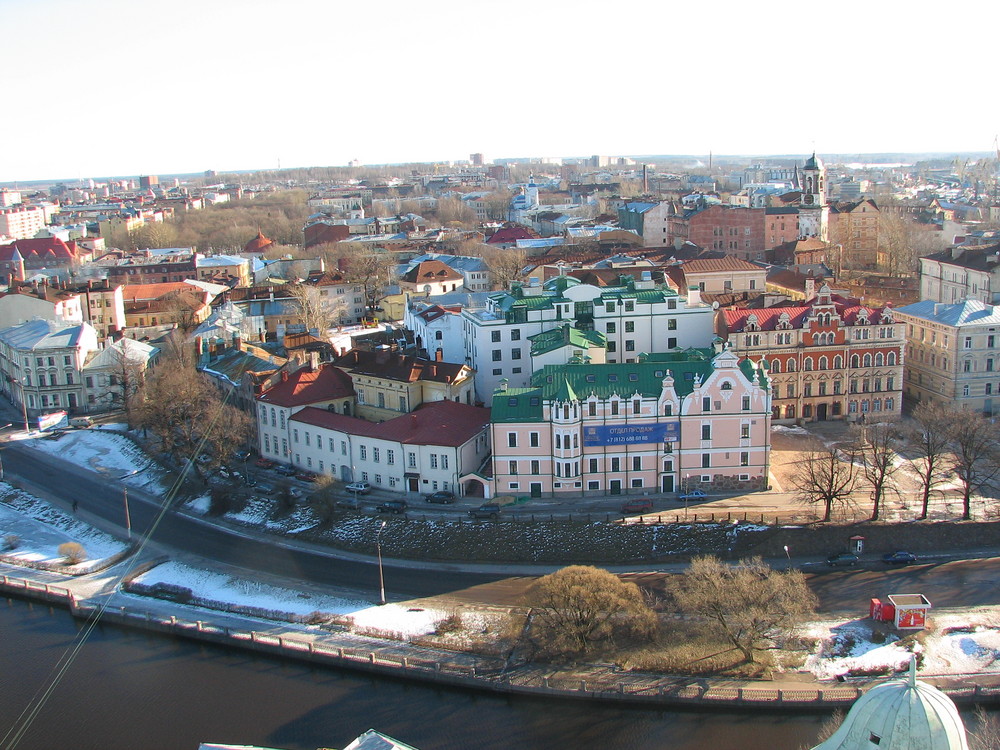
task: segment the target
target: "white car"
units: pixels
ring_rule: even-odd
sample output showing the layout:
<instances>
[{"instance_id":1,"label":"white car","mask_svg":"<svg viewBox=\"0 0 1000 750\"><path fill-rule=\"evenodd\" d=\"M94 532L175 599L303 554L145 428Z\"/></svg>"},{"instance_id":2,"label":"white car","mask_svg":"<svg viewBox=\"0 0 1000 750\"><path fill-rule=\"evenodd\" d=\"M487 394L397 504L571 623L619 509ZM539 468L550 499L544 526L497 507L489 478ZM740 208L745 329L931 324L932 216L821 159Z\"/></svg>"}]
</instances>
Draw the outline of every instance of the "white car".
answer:
<instances>
[{"instance_id":1,"label":"white car","mask_svg":"<svg viewBox=\"0 0 1000 750\"><path fill-rule=\"evenodd\" d=\"M371 490L369 482L359 481L357 482L353 482L346 485L345 489L350 492L360 494L368 494Z\"/></svg>"}]
</instances>

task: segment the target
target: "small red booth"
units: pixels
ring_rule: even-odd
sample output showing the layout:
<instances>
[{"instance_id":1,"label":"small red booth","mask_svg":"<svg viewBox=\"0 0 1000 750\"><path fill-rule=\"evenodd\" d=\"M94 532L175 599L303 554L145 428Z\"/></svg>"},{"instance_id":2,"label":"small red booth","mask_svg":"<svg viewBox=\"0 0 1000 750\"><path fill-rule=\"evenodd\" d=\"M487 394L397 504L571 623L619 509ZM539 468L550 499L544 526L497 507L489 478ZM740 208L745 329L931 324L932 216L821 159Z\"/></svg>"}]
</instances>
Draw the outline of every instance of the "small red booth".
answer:
<instances>
[{"instance_id":1,"label":"small red booth","mask_svg":"<svg viewBox=\"0 0 1000 750\"><path fill-rule=\"evenodd\" d=\"M892 622L896 629L904 630L920 630L926 626L927 612L931 608L931 604L923 594L897 594L888 596L885 602L877 598L870 599L870 617L876 621L887 622Z\"/></svg>"}]
</instances>

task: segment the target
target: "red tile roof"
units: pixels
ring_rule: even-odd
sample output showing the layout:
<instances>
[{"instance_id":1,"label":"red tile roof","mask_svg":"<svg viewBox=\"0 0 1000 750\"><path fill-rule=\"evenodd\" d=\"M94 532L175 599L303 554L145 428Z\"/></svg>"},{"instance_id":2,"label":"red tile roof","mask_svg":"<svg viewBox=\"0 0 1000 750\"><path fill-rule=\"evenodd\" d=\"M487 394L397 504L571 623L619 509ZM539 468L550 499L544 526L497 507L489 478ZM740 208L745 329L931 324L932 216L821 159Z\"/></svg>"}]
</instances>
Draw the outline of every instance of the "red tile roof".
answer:
<instances>
[{"instance_id":1,"label":"red tile roof","mask_svg":"<svg viewBox=\"0 0 1000 750\"><path fill-rule=\"evenodd\" d=\"M697 258L684 261L682 268L686 273L697 273L727 271L764 271L762 267L741 259L730 256L725 256L720 258Z\"/></svg>"},{"instance_id":2,"label":"red tile roof","mask_svg":"<svg viewBox=\"0 0 1000 750\"><path fill-rule=\"evenodd\" d=\"M263 235L261 231L259 230L256 236L245 244L243 251L247 253L262 253L274 246L275 242Z\"/></svg>"},{"instance_id":3,"label":"red tile roof","mask_svg":"<svg viewBox=\"0 0 1000 750\"><path fill-rule=\"evenodd\" d=\"M399 442L403 444L430 445L458 447L472 439L488 426L490 421L490 409L472 406L450 401L439 401L426 404L414 412L377 424L354 417L333 413L323 409L308 407L295 413L290 420L355 435Z\"/></svg>"},{"instance_id":4,"label":"red tile roof","mask_svg":"<svg viewBox=\"0 0 1000 750\"><path fill-rule=\"evenodd\" d=\"M755 316L760 331L775 330L777 324L783 314L787 314L792 328L801 328L816 301L811 299L807 304L780 306L757 309L723 309L726 328L728 332L744 332L747 321L751 315ZM844 298L833 294L831 299L839 316L845 325L857 325L860 311L867 311L868 324L878 324L883 322L882 314L886 307L874 308L860 305L857 300Z\"/></svg>"},{"instance_id":5,"label":"red tile roof","mask_svg":"<svg viewBox=\"0 0 1000 750\"><path fill-rule=\"evenodd\" d=\"M328 365L323 365L316 372L307 367L290 374L260 396L259 400L264 403L287 407L303 406L351 396L355 394L351 377L338 368Z\"/></svg>"},{"instance_id":6,"label":"red tile roof","mask_svg":"<svg viewBox=\"0 0 1000 750\"><path fill-rule=\"evenodd\" d=\"M6 245L0 245L0 262L10 262L16 248L26 262L35 259L52 259L67 262L71 262L77 259L76 245L72 242L68 244L57 238L34 238L32 239L19 239Z\"/></svg>"},{"instance_id":7,"label":"red tile roof","mask_svg":"<svg viewBox=\"0 0 1000 750\"><path fill-rule=\"evenodd\" d=\"M373 351L353 349L335 360L333 364L354 374L370 376L404 382L415 382L420 380L447 383L452 383L470 376L472 371L465 365L460 363L441 362L380 350Z\"/></svg>"},{"instance_id":8,"label":"red tile roof","mask_svg":"<svg viewBox=\"0 0 1000 750\"><path fill-rule=\"evenodd\" d=\"M402 281L416 284L433 282L456 281L463 281L464 277L441 261L437 260L428 260L420 263L401 277Z\"/></svg>"}]
</instances>

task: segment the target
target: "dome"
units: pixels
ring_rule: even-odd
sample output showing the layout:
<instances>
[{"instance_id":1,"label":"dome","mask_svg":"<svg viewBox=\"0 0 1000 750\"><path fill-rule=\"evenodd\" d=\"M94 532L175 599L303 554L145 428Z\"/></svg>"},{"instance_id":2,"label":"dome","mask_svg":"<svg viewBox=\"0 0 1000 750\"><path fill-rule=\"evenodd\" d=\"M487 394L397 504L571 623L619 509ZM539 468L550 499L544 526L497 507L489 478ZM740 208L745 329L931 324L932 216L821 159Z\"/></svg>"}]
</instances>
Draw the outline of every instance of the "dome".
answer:
<instances>
[{"instance_id":1,"label":"dome","mask_svg":"<svg viewBox=\"0 0 1000 750\"><path fill-rule=\"evenodd\" d=\"M867 692L854 703L843 723L830 738L812 750L871 750L877 746L880 750L968 750L964 724L952 700L934 686L916 681L915 659L911 659L910 672L906 679L896 680L879 685Z\"/></svg>"},{"instance_id":2,"label":"dome","mask_svg":"<svg viewBox=\"0 0 1000 750\"><path fill-rule=\"evenodd\" d=\"M806 162L804 166L804 170L820 170L824 167L822 160L816 156L815 151L811 156Z\"/></svg>"},{"instance_id":3,"label":"dome","mask_svg":"<svg viewBox=\"0 0 1000 750\"><path fill-rule=\"evenodd\" d=\"M265 237L259 229L257 236L244 245L243 251L249 253L261 253L275 245L274 241Z\"/></svg>"}]
</instances>

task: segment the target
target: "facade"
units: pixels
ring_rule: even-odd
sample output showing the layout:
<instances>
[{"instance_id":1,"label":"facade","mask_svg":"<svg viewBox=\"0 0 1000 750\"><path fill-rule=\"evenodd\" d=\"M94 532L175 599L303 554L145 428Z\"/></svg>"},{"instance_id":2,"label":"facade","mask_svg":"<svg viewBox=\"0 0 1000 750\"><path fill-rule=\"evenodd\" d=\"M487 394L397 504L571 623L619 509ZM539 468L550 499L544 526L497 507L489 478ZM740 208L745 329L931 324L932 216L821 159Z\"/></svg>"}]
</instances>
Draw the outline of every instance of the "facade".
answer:
<instances>
[{"instance_id":1,"label":"facade","mask_svg":"<svg viewBox=\"0 0 1000 750\"><path fill-rule=\"evenodd\" d=\"M107 279L109 284L137 284L179 282L199 278L195 256L193 252L186 254L167 256L147 262L137 262L131 259L119 265L108 267Z\"/></svg>"},{"instance_id":2,"label":"facade","mask_svg":"<svg viewBox=\"0 0 1000 750\"><path fill-rule=\"evenodd\" d=\"M618 209L619 228L634 232L642 238L645 247L660 247L674 244L675 238L688 239L687 227L682 213L673 201L651 202L634 201L626 203Z\"/></svg>"},{"instance_id":3,"label":"facade","mask_svg":"<svg viewBox=\"0 0 1000 750\"><path fill-rule=\"evenodd\" d=\"M949 304L966 299L976 299L988 305L1000 301L1000 244L976 247L956 247L920 258L920 299Z\"/></svg>"},{"instance_id":4,"label":"facade","mask_svg":"<svg viewBox=\"0 0 1000 750\"><path fill-rule=\"evenodd\" d=\"M230 280L233 286L249 286L251 282L251 260L237 256L221 255L214 255L207 257L197 256L196 261L198 278L206 281L210 281L216 278L225 277Z\"/></svg>"},{"instance_id":5,"label":"facade","mask_svg":"<svg viewBox=\"0 0 1000 750\"><path fill-rule=\"evenodd\" d=\"M802 238L815 237L824 242L829 240L829 206L827 201L826 172L823 162L813 153L802 168L801 195L799 210L799 233Z\"/></svg>"},{"instance_id":6,"label":"facade","mask_svg":"<svg viewBox=\"0 0 1000 750\"><path fill-rule=\"evenodd\" d=\"M633 362L641 353L660 352L708 345L713 337L713 309L702 303L698 290L689 290L686 297L651 280L629 281L621 286L599 287L580 283L572 277L560 276L541 284L534 278L525 286L516 285L509 291L488 295L486 307L462 309L466 361L476 372L476 392L479 399L489 399L501 380L506 380L509 387L526 387L532 372L529 360L530 337L569 323L581 331L596 331L606 338L606 362Z\"/></svg>"},{"instance_id":7,"label":"facade","mask_svg":"<svg viewBox=\"0 0 1000 750\"><path fill-rule=\"evenodd\" d=\"M434 296L456 291L464 285L465 280L462 274L454 270L440 260L428 260L419 263L401 276L398 283L401 289L428 296Z\"/></svg>"},{"instance_id":8,"label":"facade","mask_svg":"<svg viewBox=\"0 0 1000 750\"><path fill-rule=\"evenodd\" d=\"M126 326L123 286L110 284L106 281L90 281L86 286L73 289L80 295L83 318L96 329L101 340L105 339L114 332L123 330Z\"/></svg>"},{"instance_id":9,"label":"facade","mask_svg":"<svg viewBox=\"0 0 1000 750\"><path fill-rule=\"evenodd\" d=\"M123 408L127 396L135 392L142 382L146 372L155 362L159 349L146 343L126 338L122 339L93 354L83 366L83 378L86 391L86 403L83 411L91 412Z\"/></svg>"},{"instance_id":10,"label":"facade","mask_svg":"<svg viewBox=\"0 0 1000 750\"><path fill-rule=\"evenodd\" d=\"M364 481L379 489L403 493L427 493L439 490L448 490L460 495L463 491L462 478L477 471L489 455L489 410L449 401L441 401L428 404L414 412L378 424L309 406L297 412L289 421L290 461L293 466L333 476L345 482Z\"/></svg>"},{"instance_id":11,"label":"facade","mask_svg":"<svg viewBox=\"0 0 1000 750\"><path fill-rule=\"evenodd\" d=\"M904 326L895 320L892 307L870 308L832 294L828 286L823 285L815 297L802 304L756 309L730 309L719 311L719 333L737 353L756 362L765 362L772 384L772 410L774 419L785 421L821 421L829 419L857 420L864 416L869 419L900 415L903 382Z\"/></svg>"},{"instance_id":12,"label":"facade","mask_svg":"<svg viewBox=\"0 0 1000 750\"><path fill-rule=\"evenodd\" d=\"M471 404L474 400L474 382L472 370L467 365L419 358L385 350L372 351L353 349L334 360L333 365L348 373L354 385L356 400L355 415L374 422L385 421L415 410L423 404L443 400Z\"/></svg>"},{"instance_id":13,"label":"facade","mask_svg":"<svg viewBox=\"0 0 1000 750\"><path fill-rule=\"evenodd\" d=\"M0 208L0 237L6 237L14 239L24 239L33 238L46 224L45 210L42 206L20 205Z\"/></svg>"},{"instance_id":14,"label":"facade","mask_svg":"<svg viewBox=\"0 0 1000 750\"><path fill-rule=\"evenodd\" d=\"M717 205L713 205L689 215L688 220L688 241L707 249L722 251L729 255L748 261L760 259L765 249L765 208L743 208Z\"/></svg>"},{"instance_id":15,"label":"facade","mask_svg":"<svg viewBox=\"0 0 1000 750\"><path fill-rule=\"evenodd\" d=\"M844 264L857 268L876 268L879 261L878 255L880 212L875 200L865 199L852 202L838 203L831 206L829 216L830 226L829 230L831 241L841 245Z\"/></svg>"},{"instance_id":16,"label":"facade","mask_svg":"<svg viewBox=\"0 0 1000 750\"><path fill-rule=\"evenodd\" d=\"M74 241L65 242L57 237L48 237L44 238L20 239L5 245L0 245L0 272L6 275L14 274L16 278L24 278L24 270L66 268L79 263L79 251Z\"/></svg>"},{"instance_id":17,"label":"facade","mask_svg":"<svg viewBox=\"0 0 1000 750\"><path fill-rule=\"evenodd\" d=\"M23 405L28 416L33 417L51 410L66 409L74 413L87 403L85 385L82 375L83 368L90 355L98 350L98 338L96 330L87 323L74 325L44 320L33 320L25 323L0 330L0 387L6 397L18 406Z\"/></svg>"},{"instance_id":18,"label":"facade","mask_svg":"<svg viewBox=\"0 0 1000 750\"><path fill-rule=\"evenodd\" d=\"M702 294L718 295L738 293L761 294L765 290L767 270L763 267L729 255L721 258L696 258L667 269L667 273L681 290L696 286Z\"/></svg>"},{"instance_id":19,"label":"facade","mask_svg":"<svg viewBox=\"0 0 1000 750\"><path fill-rule=\"evenodd\" d=\"M405 312L404 323L407 329L413 332L417 352L425 357L452 362L461 362L465 360L465 348L463 338L463 330L462 305L442 305L419 299L407 300Z\"/></svg>"},{"instance_id":20,"label":"facade","mask_svg":"<svg viewBox=\"0 0 1000 750\"><path fill-rule=\"evenodd\" d=\"M707 349L645 356L631 363L604 364L584 363L545 367L534 375L528 388L499 388L492 398L493 488L497 494L529 494L536 497L659 492L667 493L699 487L762 489L767 485L770 443L770 393L765 371L730 352Z\"/></svg>"},{"instance_id":21,"label":"facade","mask_svg":"<svg viewBox=\"0 0 1000 750\"><path fill-rule=\"evenodd\" d=\"M7 293L0 293L0 328L6 328L35 319L40 319L67 324L78 324L84 321L81 305L81 297L76 293L44 285L13 285Z\"/></svg>"},{"instance_id":22,"label":"facade","mask_svg":"<svg viewBox=\"0 0 1000 750\"><path fill-rule=\"evenodd\" d=\"M800 236L798 217L798 207L782 206L780 207L766 207L764 216L765 224L764 235L766 248L771 248L783 243L797 240Z\"/></svg>"},{"instance_id":23,"label":"facade","mask_svg":"<svg viewBox=\"0 0 1000 750\"><path fill-rule=\"evenodd\" d=\"M1000 410L1000 324L1000 308L975 300L947 304L927 300L899 308L896 312L897 319L906 327L907 353L903 392L908 400L949 404L991 415Z\"/></svg>"}]
</instances>

